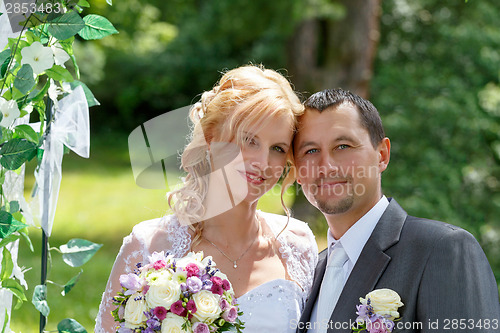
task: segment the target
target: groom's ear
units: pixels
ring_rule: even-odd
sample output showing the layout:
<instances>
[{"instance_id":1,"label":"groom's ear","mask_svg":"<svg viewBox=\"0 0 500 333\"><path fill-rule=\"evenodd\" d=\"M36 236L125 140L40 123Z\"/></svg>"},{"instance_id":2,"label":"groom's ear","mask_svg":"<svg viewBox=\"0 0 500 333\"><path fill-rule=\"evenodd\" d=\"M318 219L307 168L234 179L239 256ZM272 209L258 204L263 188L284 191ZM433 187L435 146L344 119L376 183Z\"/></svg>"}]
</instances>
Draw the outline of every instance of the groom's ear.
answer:
<instances>
[{"instance_id":1,"label":"groom's ear","mask_svg":"<svg viewBox=\"0 0 500 333\"><path fill-rule=\"evenodd\" d=\"M390 148L391 146L389 138L385 137L379 144L378 146L379 160L379 171L382 173L387 167L389 163L390 157Z\"/></svg>"}]
</instances>

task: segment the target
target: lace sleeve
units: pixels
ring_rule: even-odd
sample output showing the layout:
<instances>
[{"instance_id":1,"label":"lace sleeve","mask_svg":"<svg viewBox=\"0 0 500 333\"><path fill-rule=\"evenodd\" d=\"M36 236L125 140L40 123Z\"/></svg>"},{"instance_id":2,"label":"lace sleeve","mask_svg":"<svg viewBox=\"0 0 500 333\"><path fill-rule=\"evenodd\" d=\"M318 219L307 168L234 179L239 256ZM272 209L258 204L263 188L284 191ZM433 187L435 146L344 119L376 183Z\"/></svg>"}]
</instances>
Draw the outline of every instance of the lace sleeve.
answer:
<instances>
[{"instance_id":1,"label":"lace sleeve","mask_svg":"<svg viewBox=\"0 0 500 333\"><path fill-rule=\"evenodd\" d=\"M287 267L288 273L292 279L298 283L308 295L312 286L314 272L318 259L318 249L315 237L308 225L304 222L296 219L291 218L288 226L284 233L278 238L282 245L280 251L283 258L287 260Z\"/></svg>"},{"instance_id":2,"label":"lace sleeve","mask_svg":"<svg viewBox=\"0 0 500 333\"><path fill-rule=\"evenodd\" d=\"M116 324L110 312L115 309L113 302L113 298L121 288L119 281L120 275L129 273L133 271L137 263L146 261L151 253L155 251L168 251L176 256L181 257L189 250L191 240L186 226L181 226L175 216L171 215L158 219L142 222L136 225L130 235L124 238L123 243L117 256L114 264L103 295L96 320L95 333L105 333L116 332Z\"/></svg>"},{"instance_id":3,"label":"lace sleeve","mask_svg":"<svg viewBox=\"0 0 500 333\"><path fill-rule=\"evenodd\" d=\"M142 261L142 254L144 251L143 245L133 233L123 239L123 243L117 256L114 264L103 295L96 320L95 333L103 333L116 332L116 324L110 312L116 307L113 304L113 296L119 291L121 291L121 287L119 282L119 278L121 274L129 273L133 271L136 263Z\"/></svg>"}]
</instances>

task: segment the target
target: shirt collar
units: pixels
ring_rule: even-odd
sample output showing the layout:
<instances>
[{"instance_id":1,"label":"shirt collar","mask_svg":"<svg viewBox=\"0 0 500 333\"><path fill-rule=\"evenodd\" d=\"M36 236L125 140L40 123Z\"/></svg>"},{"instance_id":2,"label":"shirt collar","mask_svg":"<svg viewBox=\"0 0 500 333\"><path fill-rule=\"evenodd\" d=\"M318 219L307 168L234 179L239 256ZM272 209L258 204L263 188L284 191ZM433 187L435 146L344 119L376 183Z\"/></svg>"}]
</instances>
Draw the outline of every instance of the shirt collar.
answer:
<instances>
[{"instance_id":1,"label":"shirt collar","mask_svg":"<svg viewBox=\"0 0 500 333\"><path fill-rule=\"evenodd\" d=\"M376 225L389 204L389 202L385 195L384 195L375 206L374 206L352 226L347 231L339 240L335 240L329 228L327 234L327 240L329 245L328 250L329 256L336 243L338 243L344 248L350 261L354 265L359 257L361 252L372 233Z\"/></svg>"}]
</instances>

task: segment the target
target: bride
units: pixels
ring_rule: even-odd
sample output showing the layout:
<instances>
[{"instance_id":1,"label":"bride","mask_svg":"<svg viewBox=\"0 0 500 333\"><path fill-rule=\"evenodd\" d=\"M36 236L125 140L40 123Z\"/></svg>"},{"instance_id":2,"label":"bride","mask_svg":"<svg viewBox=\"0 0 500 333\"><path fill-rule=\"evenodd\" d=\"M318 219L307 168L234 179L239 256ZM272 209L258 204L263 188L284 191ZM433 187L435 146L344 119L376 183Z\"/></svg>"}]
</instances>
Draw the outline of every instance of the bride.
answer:
<instances>
[{"instance_id":1,"label":"bride","mask_svg":"<svg viewBox=\"0 0 500 333\"><path fill-rule=\"evenodd\" d=\"M234 289L245 324L244 332L296 332L292 323L298 320L311 286L317 258L317 248L313 234L305 223L292 218L283 203L283 192L294 180L291 143L296 124L296 117L303 112L303 108L287 80L277 72L257 66L250 65L234 69L224 74L216 86L202 95L201 100L190 110L190 118L194 124L190 142L183 152L181 162L187 175L181 188L169 194L169 203L174 214L139 223L125 239L115 262L104 293L96 321L95 332L115 332L116 325L110 312L114 309L112 297L120 290L119 276L133 271L135 263L145 260L153 251L168 251L179 258L190 251L202 251L213 258L220 270L226 274ZM281 201L287 216L278 215L257 211L257 201L277 183L282 178Z\"/></svg>"}]
</instances>

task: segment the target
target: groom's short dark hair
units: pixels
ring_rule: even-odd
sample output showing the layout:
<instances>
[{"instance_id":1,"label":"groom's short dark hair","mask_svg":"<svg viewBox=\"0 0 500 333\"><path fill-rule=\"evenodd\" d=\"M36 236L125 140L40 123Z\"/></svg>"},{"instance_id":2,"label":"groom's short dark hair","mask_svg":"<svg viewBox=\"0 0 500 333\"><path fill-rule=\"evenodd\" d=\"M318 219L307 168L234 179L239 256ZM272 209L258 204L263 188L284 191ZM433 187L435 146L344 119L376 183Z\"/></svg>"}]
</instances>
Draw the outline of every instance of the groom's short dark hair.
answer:
<instances>
[{"instance_id":1,"label":"groom's short dark hair","mask_svg":"<svg viewBox=\"0 0 500 333\"><path fill-rule=\"evenodd\" d=\"M335 89L327 89L316 93L312 95L304 102L304 107L317 110L321 112L329 107L333 107L345 102L349 103L356 107L359 113L361 120L361 125L368 130L372 145L376 148L385 136L385 133L380 116L376 108L370 101L366 100L359 96L343 89L339 88Z\"/></svg>"}]
</instances>

